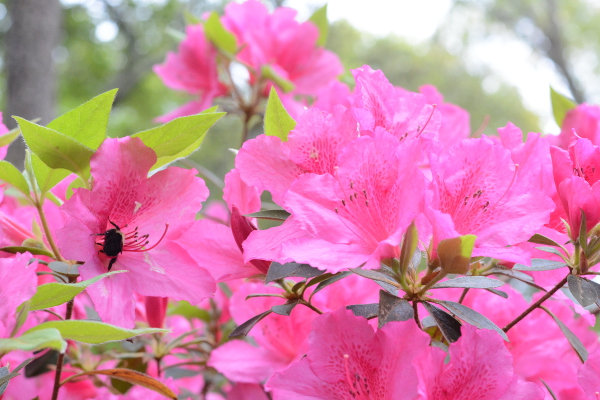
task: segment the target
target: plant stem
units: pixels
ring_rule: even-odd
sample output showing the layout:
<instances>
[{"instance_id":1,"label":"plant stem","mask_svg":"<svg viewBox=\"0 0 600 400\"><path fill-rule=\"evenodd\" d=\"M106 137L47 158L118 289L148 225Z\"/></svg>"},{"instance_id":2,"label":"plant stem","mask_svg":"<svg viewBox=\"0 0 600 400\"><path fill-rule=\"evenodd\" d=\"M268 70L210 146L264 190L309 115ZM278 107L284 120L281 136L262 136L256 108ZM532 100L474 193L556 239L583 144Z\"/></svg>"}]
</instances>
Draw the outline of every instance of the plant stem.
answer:
<instances>
[{"instance_id":1,"label":"plant stem","mask_svg":"<svg viewBox=\"0 0 600 400\"><path fill-rule=\"evenodd\" d=\"M418 303L417 301L413 301L414 318L416 323L419 328L422 329L422 325L421 325L418 313Z\"/></svg>"},{"instance_id":2,"label":"plant stem","mask_svg":"<svg viewBox=\"0 0 600 400\"><path fill-rule=\"evenodd\" d=\"M306 306L312 310L319 314L323 314L323 312L316 307L310 303L304 300L301 300L300 303Z\"/></svg>"},{"instance_id":3,"label":"plant stem","mask_svg":"<svg viewBox=\"0 0 600 400\"><path fill-rule=\"evenodd\" d=\"M466 296L469 291L469 288L465 288L462 293L458 301L458 303L459 303L463 304L462 303L464 300Z\"/></svg>"},{"instance_id":4,"label":"plant stem","mask_svg":"<svg viewBox=\"0 0 600 400\"><path fill-rule=\"evenodd\" d=\"M57 400L59 392L61 385L61 375L64 359L65 353L59 353L56 369L55 376L54 385L52 395L52 400ZM70 320L72 316L73 307L74 299L71 299L67 304L67 308L65 318L65 320ZM69 278L70 283L72 283L76 280Z\"/></svg>"},{"instance_id":5,"label":"plant stem","mask_svg":"<svg viewBox=\"0 0 600 400\"><path fill-rule=\"evenodd\" d=\"M46 238L54 254L56 260L61 261L65 261L62 257L58 248L54 240L47 221L45 214L43 210L43 206L38 202L36 202L36 208L40 217L40 220L42 224Z\"/></svg>"},{"instance_id":6,"label":"plant stem","mask_svg":"<svg viewBox=\"0 0 600 400\"><path fill-rule=\"evenodd\" d=\"M511 328L523 319L530 313L541 305L545 301L564 286L567 282L568 274L564 279L559 282L554 288L549 291L542 297L534 303L526 310L514 320L512 321L503 328L503 332L508 332Z\"/></svg>"}]
</instances>

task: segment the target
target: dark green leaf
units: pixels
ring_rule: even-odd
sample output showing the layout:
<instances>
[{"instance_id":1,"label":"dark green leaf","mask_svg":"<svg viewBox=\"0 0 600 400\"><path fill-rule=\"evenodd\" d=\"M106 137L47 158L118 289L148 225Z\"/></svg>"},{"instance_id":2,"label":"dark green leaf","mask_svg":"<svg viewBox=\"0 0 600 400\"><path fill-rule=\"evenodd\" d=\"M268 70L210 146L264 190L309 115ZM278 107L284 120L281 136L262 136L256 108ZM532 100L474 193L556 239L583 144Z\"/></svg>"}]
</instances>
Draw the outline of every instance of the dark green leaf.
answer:
<instances>
[{"instance_id":1,"label":"dark green leaf","mask_svg":"<svg viewBox=\"0 0 600 400\"><path fill-rule=\"evenodd\" d=\"M216 12L212 12L204 24L204 29L206 37L219 49L231 55L237 54L237 42L235 36L224 27L220 20L219 16Z\"/></svg>"},{"instance_id":2,"label":"dark green leaf","mask_svg":"<svg viewBox=\"0 0 600 400\"><path fill-rule=\"evenodd\" d=\"M423 304L431 316L432 316L441 332L448 342L452 343L456 341L460 338L461 334L461 324L454 318L449 314L431 304L432 303L423 302Z\"/></svg>"},{"instance_id":3,"label":"dark green leaf","mask_svg":"<svg viewBox=\"0 0 600 400\"><path fill-rule=\"evenodd\" d=\"M379 303L373 303L371 304L365 304L349 305L345 308L352 311L356 316L360 316L364 317L368 319L372 319L378 316L379 310Z\"/></svg>"},{"instance_id":4,"label":"dark green leaf","mask_svg":"<svg viewBox=\"0 0 600 400\"><path fill-rule=\"evenodd\" d=\"M550 86L550 95L552 107L554 118L557 124L562 127L562 124L566 115L568 111L576 107L577 103L563 95L557 92Z\"/></svg>"},{"instance_id":5,"label":"dark green leaf","mask_svg":"<svg viewBox=\"0 0 600 400\"><path fill-rule=\"evenodd\" d=\"M29 378L41 375L42 374L54 370L54 367L57 363L59 352L55 350L50 350L45 352L41 355L37 357L32 361L25 367L25 377Z\"/></svg>"},{"instance_id":6,"label":"dark green leaf","mask_svg":"<svg viewBox=\"0 0 600 400\"><path fill-rule=\"evenodd\" d=\"M505 332L485 316L468 307L456 302L438 300L436 302L444 307L457 317L470 324L482 329L494 330L502 336L505 341L509 341L509 340Z\"/></svg>"},{"instance_id":7,"label":"dark green leaf","mask_svg":"<svg viewBox=\"0 0 600 400\"><path fill-rule=\"evenodd\" d=\"M558 400L555 394L551 388L544 380L540 379L540 380L546 388L549 393L551 396L553 400Z\"/></svg>"},{"instance_id":8,"label":"dark green leaf","mask_svg":"<svg viewBox=\"0 0 600 400\"><path fill-rule=\"evenodd\" d=\"M498 290L489 288L488 288L484 290L486 290L497 295L506 299L509 297L507 293L503 291Z\"/></svg>"},{"instance_id":9,"label":"dark green leaf","mask_svg":"<svg viewBox=\"0 0 600 400\"><path fill-rule=\"evenodd\" d=\"M85 103L55 119L47 125L47 127L61 133L94 150L98 148L106 137L107 125L112 105L118 89L114 89L97 96Z\"/></svg>"},{"instance_id":10,"label":"dark green leaf","mask_svg":"<svg viewBox=\"0 0 600 400\"><path fill-rule=\"evenodd\" d=\"M2 251L13 254L29 252L33 255L41 255L51 257L55 257L52 253L46 250L35 247L15 246L0 247L0 251Z\"/></svg>"},{"instance_id":11,"label":"dark green leaf","mask_svg":"<svg viewBox=\"0 0 600 400\"><path fill-rule=\"evenodd\" d=\"M270 310L266 311L253 317L240 325L230 333L229 337L230 339L235 338L246 336L250 331L257 323L268 315L273 312Z\"/></svg>"},{"instance_id":12,"label":"dark green leaf","mask_svg":"<svg viewBox=\"0 0 600 400\"><path fill-rule=\"evenodd\" d=\"M298 304L297 300L281 305L273 306L271 309L274 313L285 316L290 316L291 313L294 307Z\"/></svg>"},{"instance_id":13,"label":"dark green leaf","mask_svg":"<svg viewBox=\"0 0 600 400\"><path fill-rule=\"evenodd\" d=\"M580 224L580 228L578 240L585 255L589 255L588 250L587 244L588 240L587 233L587 219L583 209L580 209L580 213L581 219Z\"/></svg>"},{"instance_id":14,"label":"dark green leaf","mask_svg":"<svg viewBox=\"0 0 600 400\"><path fill-rule=\"evenodd\" d=\"M490 270L489 273L494 274L507 276L525 283L539 290L546 291L544 288L536 284L531 276L528 275L519 271L514 271L509 269L496 267Z\"/></svg>"},{"instance_id":15,"label":"dark green leaf","mask_svg":"<svg viewBox=\"0 0 600 400\"><path fill-rule=\"evenodd\" d=\"M569 289L571 293L580 304L584 307L590 306L596 302L600 296L600 285L594 282L587 279L572 275L568 275L567 280Z\"/></svg>"},{"instance_id":16,"label":"dark green leaf","mask_svg":"<svg viewBox=\"0 0 600 400\"><path fill-rule=\"evenodd\" d=\"M561 245L553 240L543 235L539 234L534 234L528 241L532 243L546 245L550 246L561 247Z\"/></svg>"},{"instance_id":17,"label":"dark green leaf","mask_svg":"<svg viewBox=\"0 0 600 400\"><path fill-rule=\"evenodd\" d=\"M526 266L522 264L515 264L512 270L521 271L544 271L557 269L565 267L567 265L561 261L556 261L541 259L532 259L531 266Z\"/></svg>"},{"instance_id":18,"label":"dark green leaf","mask_svg":"<svg viewBox=\"0 0 600 400\"><path fill-rule=\"evenodd\" d=\"M3 366L5 367L0 368L0 395L2 395L5 391L8 385L8 382L10 373L8 366ZM16 376L19 374L15 375Z\"/></svg>"},{"instance_id":19,"label":"dark green leaf","mask_svg":"<svg viewBox=\"0 0 600 400\"><path fill-rule=\"evenodd\" d=\"M312 278L321 275L325 272L306 264L291 263L281 264L276 262L272 262L269 268L265 282L266 284L282 278L292 277Z\"/></svg>"},{"instance_id":20,"label":"dark green leaf","mask_svg":"<svg viewBox=\"0 0 600 400\"><path fill-rule=\"evenodd\" d=\"M324 47L327 41L328 34L329 28L329 24L327 16L327 3L324 6L316 10L309 19L309 21L313 22L317 27L319 31L319 35L318 39L316 43L317 46Z\"/></svg>"},{"instance_id":21,"label":"dark green leaf","mask_svg":"<svg viewBox=\"0 0 600 400\"><path fill-rule=\"evenodd\" d=\"M267 136L276 136L280 138L282 142L287 141L288 134L295 127L296 123L292 117L288 113L282 103L274 87L272 85L270 92L266 108L264 120L264 131Z\"/></svg>"},{"instance_id":22,"label":"dark green leaf","mask_svg":"<svg viewBox=\"0 0 600 400\"><path fill-rule=\"evenodd\" d=\"M349 271L345 271L340 273L339 273L328 278L319 283L319 284L315 289L311 295L311 297L316 293L320 291L324 288L348 276L352 274L353 273Z\"/></svg>"},{"instance_id":23,"label":"dark green leaf","mask_svg":"<svg viewBox=\"0 0 600 400\"><path fill-rule=\"evenodd\" d=\"M389 276L384 274L381 272L374 270L366 270L359 268L351 268L350 271L356 274L361 276L375 281L382 282L389 284L396 288L398 287L398 284L391 280Z\"/></svg>"},{"instance_id":24,"label":"dark green leaf","mask_svg":"<svg viewBox=\"0 0 600 400\"><path fill-rule=\"evenodd\" d=\"M553 254L563 257L563 254L557 249L553 247L543 246L539 246L541 247L536 247L536 249Z\"/></svg>"},{"instance_id":25,"label":"dark green leaf","mask_svg":"<svg viewBox=\"0 0 600 400\"><path fill-rule=\"evenodd\" d=\"M380 290L379 297L378 320L378 325L381 329L387 322L394 321L406 321L414 318L414 311L412 305L406 300L390 294L383 290Z\"/></svg>"},{"instance_id":26,"label":"dark green leaf","mask_svg":"<svg viewBox=\"0 0 600 400\"><path fill-rule=\"evenodd\" d=\"M560 319L544 306L540 306L540 308L547 312L554 320L573 348L579 357L582 363L586 361L588 357L588 352L585 347L577 337Z\"/></svg>"},{"instance_id":27,"label":"dark green leaf","mask_svg":"<svg viewBox=\"0 0 600 400\"><path fill-rule=\"evenodd\" d=\"M284 210L265 210L245 215L246 217L253 218L272 220L285 221L291 214Z\"/></svg>"},{"instance_id":28,"label":"dark green leaf","mask_svg":"<svg viewBox=\"0 0 600 400\"><path fill-rule=\"evenodd\" d=\"M79 264L69 264L62 262L56 261L48 264L48 267L55 272L67 276L72 277L76 277L80 275L78 270Z\"/></svg>"},{"instance_id":29,"label":"dark green leaf","mask_svg":"<svg viewBox=\"0 0 600 400\"><path fill-rule=\"evenodd\" d=\"M442 288L480 288L478 289L496 288L504 285L505 282L495 279L488 278L481 276L464 276L436 283L436 284L431 287L431 289Z\"/></svg>"}]
</instances>

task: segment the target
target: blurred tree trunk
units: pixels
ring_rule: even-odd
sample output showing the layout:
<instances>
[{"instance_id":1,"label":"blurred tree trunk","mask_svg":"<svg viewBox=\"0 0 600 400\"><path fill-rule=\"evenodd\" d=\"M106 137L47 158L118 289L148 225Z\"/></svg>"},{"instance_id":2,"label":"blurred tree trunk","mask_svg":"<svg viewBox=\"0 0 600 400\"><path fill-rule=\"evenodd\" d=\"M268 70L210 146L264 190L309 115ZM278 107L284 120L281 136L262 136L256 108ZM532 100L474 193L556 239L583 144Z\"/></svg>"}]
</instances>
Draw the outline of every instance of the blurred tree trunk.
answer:
<instances>
[{"instance_id":1,"label":"blurred tree trunk","mask_svg":"<svg viewBox=\"0 0 600 400\"><path fill-rule=\"evenodd\" d=\"M59 0L8 0L8 10L12 23L7 35L6 53L7 99L7 106L4 117L5 124L10 128L16 127L16 122L10 117L14 115L29 119L39 118L42 125L51 121L55 115L56 97L56 75L53 67L52 52L58 42L61 24L61 8ZM22 170L25 151L25 144L20 138L10 146L6 159Z\"/></svg>"}]
</instances>

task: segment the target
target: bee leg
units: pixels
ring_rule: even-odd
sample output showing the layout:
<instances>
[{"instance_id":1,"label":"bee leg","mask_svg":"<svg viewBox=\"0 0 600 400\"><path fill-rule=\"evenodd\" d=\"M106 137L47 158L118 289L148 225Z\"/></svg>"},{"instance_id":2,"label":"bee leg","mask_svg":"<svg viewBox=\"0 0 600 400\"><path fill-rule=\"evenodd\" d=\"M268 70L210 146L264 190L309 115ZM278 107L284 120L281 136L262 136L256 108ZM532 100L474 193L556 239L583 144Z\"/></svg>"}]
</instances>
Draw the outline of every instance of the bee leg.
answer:
<instances>
[{"instance_id":1,"label":"bee leg","mask_svg":"<svg viewBox=\"0 0 600 400\"><path fill-rule=\"evenodd\" d=\"M110 271L113 265L116 262L117 258L118 257L115 257L111 259L108 265L108 271Z\"/></svg>"}]
</instances>

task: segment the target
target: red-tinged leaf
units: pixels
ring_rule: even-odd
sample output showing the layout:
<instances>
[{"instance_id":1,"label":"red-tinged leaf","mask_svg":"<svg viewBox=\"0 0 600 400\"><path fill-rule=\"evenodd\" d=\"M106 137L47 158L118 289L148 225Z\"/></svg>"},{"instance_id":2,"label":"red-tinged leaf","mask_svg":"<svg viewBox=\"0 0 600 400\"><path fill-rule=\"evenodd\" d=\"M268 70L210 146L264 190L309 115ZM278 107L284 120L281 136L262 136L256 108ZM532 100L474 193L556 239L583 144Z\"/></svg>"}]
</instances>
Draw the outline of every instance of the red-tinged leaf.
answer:
<instances>
[{"instance_id":1,"label":"red-tinged leaf","mask_svg":"<svg viewBox=\"0 0 600 400\"><path fill-rule=\"evenodd\" d=\"M152 390L170 399L177 400L177 395L164 384L160 382L148 375L134 370L122 368L113 368L115 369L110 369L84 372L79 374L73 375L61 382L61 386L69 381L78 377L86 375L102 375L107 376L113 379L116 379L136 385Z\"/></svg>"},{"instance_id":2,"label":"red-tinged leaf","mask_svg":"<svg viewBox=\"0 0 600 400\"><path fill-rule=\"evenodd\" d=\"M476 237L475 235L465 235L463 236L440 241L437 247L437 252L440 262L442 270L447 273L456 274L466 274L469 270L471 260L471 256Z\"/></svg>"}]
</instances>

